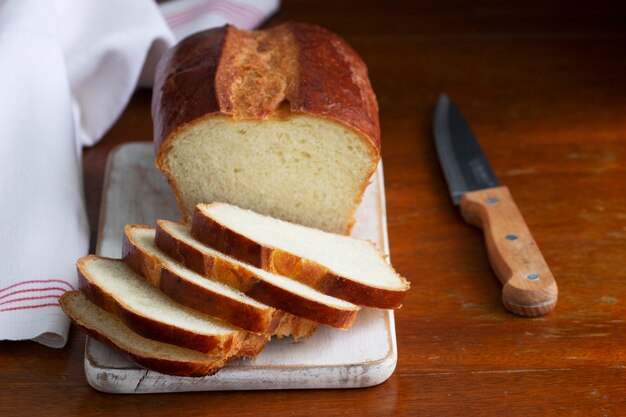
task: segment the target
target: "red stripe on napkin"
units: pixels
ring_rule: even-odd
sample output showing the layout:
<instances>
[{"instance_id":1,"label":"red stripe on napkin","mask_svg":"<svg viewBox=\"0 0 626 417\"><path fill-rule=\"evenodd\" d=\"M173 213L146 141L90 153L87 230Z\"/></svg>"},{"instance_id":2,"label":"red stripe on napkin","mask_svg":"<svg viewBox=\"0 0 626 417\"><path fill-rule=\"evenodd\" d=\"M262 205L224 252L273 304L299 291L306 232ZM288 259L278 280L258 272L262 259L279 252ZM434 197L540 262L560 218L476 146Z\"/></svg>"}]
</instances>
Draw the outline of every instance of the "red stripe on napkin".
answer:
<instances>
[{"instance_id":1,"label":"red stripe on napkin","mask_svg":"<svg viewBox=\"0 0 626 417\"><path fill-rule=\"evenodd\" d=\"M237 13L239 15L245 15L249 17L261 17L265 15L261 10L249 4L242 4L231 1L215 0L206 0L196 4L186 9L182 9L167 13L165 17L168 22L174 21L179 18L191 16L195 17L199 14L208 12L214 9L220 8L222 10L226 10Z\"/></svg>"},{"instance_id":2,"label":"red stripe on napkin","mask_svg":"<svg viewBox=\"0 0 626 417\"><path fill-rule=\"evenodd\" d=\"M44 296L24 297L18 298L2 302L0 302L0 305L4 305L21 301L27 301L36 300L40 299L53 298L57 300L60 298L60 295L42 295Z\"/></svg>"},{"instance_id":3,"label":"red stripe on napkin","mask_svg":"<svg viewBox=\"0 0 626 417\"><path fill-rule=\"evenodd\" d=\"M57 303L50 303L46 304L32 305L8 308L0 309L0 312L9 311L19 310L28 309L32 309L46 307L59 307L61 306Z\"/></svg>"},{"instance_id":4,"label":"red stripe on napkin","mask_svg":"<svg viewBox=\"0 0 626 417\"><path fill-rule=\"evenodd\" d=\"M69 281L55 279L49 280L29 280L16 283L0 289L0 300L5 300L0 302L0 306L6 306L0 309L1 312L30 309L55 306L59 307L58 303L45 302L41 304L36 304L38 300L53 299L58 300L62 294L69 290L75 290L74 286ZM15 296L19 294L29 294L29 296Z\"/></svg>"},{"instance_id":5,"label":"red stripe on napkin","mask_svg":"<svg viewBox=\"0 0 626 417\"><path fill-rule=\"evenodd\" d=\"M67 290L66 288L58 287L46 287L44 288L39 288L25 289L16 291L0 296L0 300L11 296L16 294L32 292L49 291L59 291L66 292Z\"/></svg>"},{"instance_id":6,"label":"red stripe on napkin","mask_svg":"<svg viewBox=\"0 0 626 417\"><path fill-rule=\"evenodd\" d=\"M221 16L228 20L233 22L253 24L263 19L265 15L262 11L250 5L217 0L207 0L184 10L177 11L165 15L166 21L170 27L175 28L191 21L199 17L199 15L214 13Z\"/></svg>"},{"instance_id":7,"label":"red stripe on napkin","mask_svg":"<svg viewBox=\"0 0 626 417\"><path fill-rule=\"evenodd\" d=\"M32 280L22 281L4 288L0 289L0 293L1 293L12 288L14 288L21 285L31 284L42 283L61 283L66 285L70 288L66 289L67 290L71 289L71 291L75 289L72 284L67 281L55 279L51 279L53 280Z\"/></svg>"}]
</instances>

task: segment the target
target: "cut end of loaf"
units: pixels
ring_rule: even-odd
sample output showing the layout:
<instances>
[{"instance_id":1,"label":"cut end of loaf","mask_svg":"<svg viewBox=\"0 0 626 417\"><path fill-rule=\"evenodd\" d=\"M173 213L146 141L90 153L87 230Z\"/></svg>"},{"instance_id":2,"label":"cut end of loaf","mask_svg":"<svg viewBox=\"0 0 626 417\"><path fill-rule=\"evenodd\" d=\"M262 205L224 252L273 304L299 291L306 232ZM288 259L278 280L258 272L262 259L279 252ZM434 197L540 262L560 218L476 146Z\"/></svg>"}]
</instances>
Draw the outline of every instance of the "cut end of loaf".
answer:
<instances>
[{"instance_id":1,"label":"cut end of loaf","mask_svg":"<svg viewBox=\"0 0 626 417\"><path fill-rule=\"evenodd\" d=\"M223 117L208 117L182 129L175 142L160 160L160 167L164 170L175 190L184 216L188 220L197 204L220 201L251 209L264 214L328 231L345 234L349 231L354 221L354 215L368 181L377 164L377 156L371 147L352 130L325 119L299 115L293 115L283 118L272 118L261 121L234 120Z\"/></svg>"}]
</instances>

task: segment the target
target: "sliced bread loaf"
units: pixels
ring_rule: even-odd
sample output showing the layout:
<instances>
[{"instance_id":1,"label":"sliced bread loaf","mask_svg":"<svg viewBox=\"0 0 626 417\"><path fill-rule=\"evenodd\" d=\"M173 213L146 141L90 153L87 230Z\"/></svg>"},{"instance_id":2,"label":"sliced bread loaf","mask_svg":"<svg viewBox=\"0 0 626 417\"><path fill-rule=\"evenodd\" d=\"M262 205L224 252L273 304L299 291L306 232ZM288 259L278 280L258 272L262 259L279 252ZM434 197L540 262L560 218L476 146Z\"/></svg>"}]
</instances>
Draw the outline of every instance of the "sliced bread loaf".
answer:
<instances>
[{"instance_id":1,"label":"sliced bread loaf","mask_svg":"<svg viewBox=\"0 0 626 417\"><path fill-rule=\"evenodd\" d=\"M155 148L158 166L165 174L174 191L184 217L189 220L197 203L224 201L277 217L338 233L348 233L355 219L355 213L367 184L380 159L380 134L377 103L363 61L343 39L325 29L304 23L291 22L266 30L250 32L227 26L198 33L183 40L165 54L157 68L152 105Z\"/></svg>"},{"instance_id":2,"label":"sliced bread loaf","mask_svg":"<svg viewBox=\"0 0 626 417\"><path fill-rule=\"evenodd\" d=\"M225 203L199 204L194 214L191 232L193 237L216 250L261 269L293 278L322 292L360 305L382 308L398 308L411 284L397 273L386 261L384 255L370 242L342 235L333 234L269 217Z\"/></svg>"},{"instance_id":3,"label":"sliced bread loaf","mask_svg":"<svg viewBox=\"0 0 626 417\"><path fill-rule=\"evenodd\" d=\"M231 326L175 302L166 296L133 271L120 260L106 258L90 255L78 260L77 265L80 289L93 303L118 317L125 325L138 334L150 339L208 353L222 355L256 356L265 345L267 338Z\"/></svg>"},{"instance_id":4,"label":"sliced bread loaf","mask_svg":"<svg viewBox=\"0 0 626 417\"><path fill-rule=\"evenodd\" d=\"M258 269L214 250L193 239L188 226L164 220L158 220L155 242L159 248L170 256L203 276L220 281L259 301L301 317L326 325L343 329L350 328L360 308L353 304L321 293L294 280Z\"/></svg>"},{"instance_id":5,"label":"sliced bread loaf","mask_svg":"<svg viewBox=\"0 0 626 417\"><path fill-rule=\"evenodd\" d=\"M92 303L81 291L69 291L62 296L59 301L64 311L74 322L91 336L122 351L132 358L137 364L164 374L183 376L200 376L214 374L229 362L237 358L237 356L215 355L209 355L198 351L156 341L141 336L129 329L115 316Z\"/></svg>"},{"instance_id":6,"label":"sliced bread loaf","mask_svg":"<svg viewBox=\"0 0 626 417\"><path fill-rule=\"evenodd\" d=\"M127 265L136 272L146 278L152 285L177 302L200 312L208 314L248 331L266 335L289 336L296 338L311 336L316 327L316 323L284 312L262 303L223 283L203 277L174 261L155 246L155 230L146 226L136 225L126 225L123 244L123 258Z\"/></svg>"}]
</instances>

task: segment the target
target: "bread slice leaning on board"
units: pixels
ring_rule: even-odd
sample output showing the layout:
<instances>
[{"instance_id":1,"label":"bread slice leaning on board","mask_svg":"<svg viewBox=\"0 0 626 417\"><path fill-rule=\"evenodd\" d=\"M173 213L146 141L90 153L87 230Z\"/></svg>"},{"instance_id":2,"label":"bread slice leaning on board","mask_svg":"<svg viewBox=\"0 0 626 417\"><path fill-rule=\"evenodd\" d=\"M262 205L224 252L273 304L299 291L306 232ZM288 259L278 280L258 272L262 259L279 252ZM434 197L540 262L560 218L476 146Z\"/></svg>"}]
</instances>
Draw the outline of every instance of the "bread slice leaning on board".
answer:
<instances>
[{"instance_id":1,"label":"bread slice leaning on board","mask_svg":"<svg viewBox=\"0 0 626 417\"><path fill-rule=\"evenodd\" d=\"M315 322L290 314L256 300L235 289L212 278L208 279L183 266L155 246L155 229L141 225L127 225L124 232L122 256L127 265L166 295L179 303L251 332L268 335L291 336L295 339L311 335L317 326Z\"/></svg>"},{"instance_id":2,"label":"bread slice leaning on board","mask_svg":"<svg viewBox=\"0 0 626 417\"><path fill-rule=\"evenodd\" d=\"M199 204L194 212L191 234L196 239L216 250L258 268L292 278L326 294L364 306L383 308L398 308L411 285L406 279L396 273L380 251L370 242L342 235L333 234L266 216L225 203Z\"/></svg>"},{"instance_id":3,"label":"bread slice leaning on board","mask_svg":"<svg viewBox=\"0 0 626 417\"><path fill-rule=\"evenodd\" d=\"M158 220L155 239L156 246L169 256L201 275L221 282L259 301L301 317L336 328L347 329L352 325L360 308L353 304L321 293L292 279L264 271L230 257L212 249L194 239L190 234L190 226L165 220Z\"/></svg>"},{"instance_id":4,"label":"bread slice leaning on board","mask_svg":"<svg viewBox=\"0 0 626 417\"><path fill-rule=\"evenodd\" d=\"M126 354L138 364L149 369L165 374L181 376L203 376L213 374L238 357L219 354L211 355L194 350L152 340L139 335L128 328L117 317L94 304L81 291L69 291L60 297L59 301L65 313L81 328L91 336L100 341L116 348Z\"/></svg>"},{"instance_id":5,"label":"bread slice leaning on board","mask_svg":"<svg viewBox=\"0 0 626 417\"><path fill-rule=\"evenodd\" d=\"M342 38L326 30L306 23L289 22L269 29L249 32L228 26L197 33L181 41L163 56L156 71L152 107L156 161L172 187L184 217L188 222L197 203L227 202L265 214L332 232L348 234L355 220L355 214L368 182L380 159L380 133L377 103L364 62Z\"/></svg>"},{"instance_id":6,"label":"bread slice leaning on board","mask_svg":"<svg viewBox=\"0 0 626 417\"><path fill-rule=\"evenodd\" d=\"M143 278L134 272L120 260L112 259L90 255L79 260L77 264L80 291L93 303L119 318L125 325L136 333L150 339L215 355L254 357L262 350L268 338L244 331L177 303L152 286Z\"/></svg>"}]
</instances>

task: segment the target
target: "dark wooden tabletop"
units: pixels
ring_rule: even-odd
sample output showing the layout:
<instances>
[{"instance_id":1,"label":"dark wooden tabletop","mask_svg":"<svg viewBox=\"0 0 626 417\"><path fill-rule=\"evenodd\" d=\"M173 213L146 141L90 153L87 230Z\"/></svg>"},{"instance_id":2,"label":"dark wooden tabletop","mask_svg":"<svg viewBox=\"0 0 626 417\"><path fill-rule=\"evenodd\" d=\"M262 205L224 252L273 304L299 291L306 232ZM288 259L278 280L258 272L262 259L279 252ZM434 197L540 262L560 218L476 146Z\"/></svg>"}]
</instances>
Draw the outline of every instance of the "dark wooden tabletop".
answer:
<instances>
[{"instance_id":1,"label":"dark wooden tabletop","mask_svg":"<svg viewBox=\"0 0 626 417\"><path fill-rule=\"evenodd\" d=\"M239 416L328 415L371 416L414 415L581 415L626 415L626 8L624 2L531 0L522 2L439 0L391 2L320 0L316 1L286 1L266 26L287 20L308 21L328 28L345 37L364 58L379 100L392 262L398 271L412 281L412 288L396 318L399 355L396 371L388 381L376 387L352 390L192 393L134 396L101 394L88 386L83 373L84 334L73 328L68 345L59 351L30 342L0 342L0 415L67 415L132 416L219 415ZM500 301L501 288L488 263L480 231L464 223L449 198L432 142L431 121L435 98L445 90L465 114L502 182L509 187L559 284L561 298L550 316L532 319L516 317L505 310ZM150 91L137 91L123 115L102 141L84 153L85 189L94 242L105 161L111 148L124 141L151 140Z\"/></svg>"}]
</instances>

